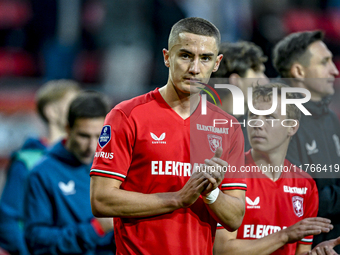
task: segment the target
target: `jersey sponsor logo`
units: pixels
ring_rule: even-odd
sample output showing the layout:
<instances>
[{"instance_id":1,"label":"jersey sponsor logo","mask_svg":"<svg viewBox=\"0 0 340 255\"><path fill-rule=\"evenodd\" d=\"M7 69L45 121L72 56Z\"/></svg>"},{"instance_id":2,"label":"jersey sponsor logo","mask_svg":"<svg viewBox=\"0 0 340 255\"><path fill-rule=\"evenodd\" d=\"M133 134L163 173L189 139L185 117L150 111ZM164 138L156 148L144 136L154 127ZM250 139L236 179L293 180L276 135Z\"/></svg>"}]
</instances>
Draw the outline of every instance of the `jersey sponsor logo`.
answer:
<instances>
[{"instance_id":1,"label":"jersey sponsor logo","mask_svg":"<svg viewBox=\"0 0 340 255\"><path fill-rule=\"evenodd\" d=\"M306 143L307 154L310 155L318 153L319 149L318 151L317 145L315 140L313 140L311 144Z\"/></svg>"},{"instance_id":2,"label":"jersey sponsor logo","mask_svg":"<svg viewBox=\"0 0 340 255\"><path fill-rule=\"evenodd\" d=\"M302 188L296 187L292 187L284 185L283 187L283 191L287 193L298 194L303 195L307 193L308 188L306 187L300 187Z\"/></svg>"},{"instance_id":3,"label":"jersey sponsor logo","mask_svg":"<svg viewBox=\"0 0 340 255\"><path fill-rule=\"evenodd\" d=\"M293 205L294 213L299 217L303 216L304 213L303 208L303 201L304 199L302 197L298 196L294 196L293 195L292 200Z\"/></svg>"},{"instance_id":4,"label":"jersey sponsor logo","mask_svg":"<svg viewBox=\"0 0 340 255\"><path fill-rule=\"evenodd\" d=\"M185 176L191 176L192 165L189 163L180 162L174 161L151 161L151 175L164 175Z\"/></svg>"},{"instance_id":5,"label":"jersey sponsor logo","mask_svg":"<svg viewBox=\"0 0 340 255\"><path fill-rule=\"evenodd\" d=\"M152 138L153 139L152 144L166 144L166 141L162 141L165 139L166 134L165 132L163 133L158 137L153 133L151 131L150 134Z\"/></svg>"},{"instance_id":6,"label":"jersey sponsor logo","mask_svg":"<svg viewBox=\"0 0 340 255\"><path fill-rule=\"evenodd\" d=\"M98 142L101 148L103 148L111 139L111 129L110 125L105 125L102 130L99 138Z\"/></svg>"},{"instance_id":7,"label":"jersey sponsor logo","mask_svg":"<svg viewBox=\"0 0 340 255\"><path fill-rule=\"evenodd\" d=\"M252 224L250 225L244 225L244 229L243 236L245 238L256 238L256 239L264 237L279 231L281 230L281 226L265 225L258 225ZM288 228L285 225L282 229Z\"/></svg>"},{"instance_id":8,"label":"jersey sponsor logo","mask_svg":"<svg viewBox=\"0 0 340 255\"><path fill-rule=\"evenodd\" d=\"M151 161L151 175L163 175L184 176L191 176L193 168L198 170L201 166L204 166L204 164L200 164L196 163L193 164L189 163L174 161Z\"/></svg>"},{"instance_id":9,"label":"jersey sponsor logo","mask_svg":"<svg viewBox=\"0 0 340 255\"><path fill-rule=\"evenodd\" d=\"M72 180L71 180L66 184L63 182L59 182L58 185L60 189L63 193L65 195L71 195L76 193L75 186L75 182Z\"/></svg>"},{"instance_id":10,"label":"jersey sponsor logo","mask_svg":"<svg viewBox=\"0 0 340 255\"><path fill-rule=\"evenodd\" d=\"M260 206L258 205L260 201L260 197L256 197L254 201L253 201L248 197L246 197L246 201L248 205L247 204L247 209L260 209Z\"/></svg>"},{"instance_id":11,"label":"jersey sponsor logo","mask_svg":"<svg viewBox=\"0 0 340 255\"><path fill-rule=\"evenodd\" d=\"M333 134L332 138L333 138L335 145L337 154L340 158L340 146L339 137L335 134Z\"/></svg>"},{"instance_id":12,"label":"jersey sponsor logo","mask_svg":"<svg viewBox=\"0 0 340 255\"><path fill-rule=\"evenodd\" d=\"M215 153L218 147L222 147L222 137L220 136L215 135L211 134L209 134L207 135L208 139L210 148L213 153Z\"/></svg>"},{"instance_id":13,"label":"jersey sponsor logo","mask_svg":"<svg viewBox=\"0 0 340 255\"><path fill-rule=\"evenodd\" d=\"M96 152L94 156L94 157L98 157L108 159L113 159L114 155L114 154L112 151L111 153L107 152Z\"/></svg>"},{"instance_id":14,"label":"jersey sponsor logo","mask_svg":"<svg viewBox=\"0 0 340 255\"><path fill-rule=\"evenodd\" d=\"M202 124L197 124L197 130L200 130L210 132L221 134L228 134L228 132L229 128L219 128L212 126L206 126Z\"/></svg>"}]
</instances>

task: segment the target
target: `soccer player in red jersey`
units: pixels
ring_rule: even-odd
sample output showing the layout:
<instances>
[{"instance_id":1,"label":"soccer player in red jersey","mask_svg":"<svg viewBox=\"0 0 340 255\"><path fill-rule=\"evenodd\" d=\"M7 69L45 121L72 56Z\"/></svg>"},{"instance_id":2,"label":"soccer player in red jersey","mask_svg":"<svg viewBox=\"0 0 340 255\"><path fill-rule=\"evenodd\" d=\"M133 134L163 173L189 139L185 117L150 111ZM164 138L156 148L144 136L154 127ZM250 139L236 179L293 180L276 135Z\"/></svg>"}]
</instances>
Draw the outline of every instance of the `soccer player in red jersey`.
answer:
<instances>
[{"instance_id":1,"label":"soccer player in red jersey","mask_svg":"<svg viewBox=\"0 0 340 255\"><path fill-rule=\"evenodd\" d=\"M333 227L328 219L316 217L318 209L318 191L314 180L306 173L285 159L291 137L295 134L299 127L300 111L294 104L287 105L287 115L281 115L281 89L286 86L278 83L255 87L253 93L253 105L256 110L267 110L271 108L273 103L273 88L277 88L277 107L273 113L259 116L248 112L248 136L252 149L245 154L246 164L242 171L247 172L247 178L246 212L241 226L236 232L229 232L222 227L218 226L214 248L214 254L274 254L279 255L310 254L313 236L325 232L329 232ZM314 254L334 254L332 248L340 242L340 237L313 249ZM286 98L295 98L294 94L286 92Z\"/></svg>"},{"instance_id":2,"label":"soccer player in red jersey","mask_svg":"<svg viewBox=\"0 0 340 255\"><path fill-rule=\"evenodd\" d=\"M232 232L240 226L244 215L246 182L244 178L234 178L228 173L224 179L226 166L232 166L238 169L244 164L243 143L243 135L239 125L228 128L214 128L213 119L237 120L208 102L205 116L201 114L201 103L200 91L203 87L200 83L207 83L212 72L217 70L223 55L218 55L220 36L218 29L212 23L200 18L187 18L176 23L170 32L168 49L163 50L165 65L170 69L167 85L146 94L118 104L107 116L100 138L91 172L91 204L94 215L98 217L114 217L114 226L117 254L183 254L187 255L212 254L212 249L217 221ZM207 166L211 167L206 172L197 170Z\"/></svg>"}]
</instances>

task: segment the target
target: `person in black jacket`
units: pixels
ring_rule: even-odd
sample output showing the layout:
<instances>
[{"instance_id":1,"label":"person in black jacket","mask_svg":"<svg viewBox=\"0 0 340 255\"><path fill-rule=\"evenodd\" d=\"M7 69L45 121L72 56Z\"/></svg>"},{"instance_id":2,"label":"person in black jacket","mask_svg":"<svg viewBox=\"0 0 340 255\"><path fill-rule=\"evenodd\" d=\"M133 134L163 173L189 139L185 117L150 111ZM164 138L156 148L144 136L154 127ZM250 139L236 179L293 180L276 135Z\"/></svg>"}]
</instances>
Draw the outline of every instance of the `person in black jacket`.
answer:
<instances>
[{"instance_id":1,"label":"person in black jacket","mask_svg":"<svg viewBox=\"0 0 340 255\"><path fill-rule=\"evenodd\" d=\"M322 31L310 31L290 34L279 42L274 48L273 63L282 78L287 78L286 80L291 86L305 88L309 90L311 94L311 100L303 105L312 115L306 115L302 114L299 130L290 143L287 155L287 159L301 168L310 173L315 180L319 191L319 216L331 219L334 228L331 232L315 236L313 246L323 241L338 237L340 234L340 201L338 198L340 195L340 179L336 178L339 174L340 154L340 124L336 115L328 107L330 102L330 98L334 93L333 85L336 77L339 73L332 59L332 54L323 41L324 35ZM340 253L340 247L336 247L335 250Z\"/></svg>"}]
</instances>

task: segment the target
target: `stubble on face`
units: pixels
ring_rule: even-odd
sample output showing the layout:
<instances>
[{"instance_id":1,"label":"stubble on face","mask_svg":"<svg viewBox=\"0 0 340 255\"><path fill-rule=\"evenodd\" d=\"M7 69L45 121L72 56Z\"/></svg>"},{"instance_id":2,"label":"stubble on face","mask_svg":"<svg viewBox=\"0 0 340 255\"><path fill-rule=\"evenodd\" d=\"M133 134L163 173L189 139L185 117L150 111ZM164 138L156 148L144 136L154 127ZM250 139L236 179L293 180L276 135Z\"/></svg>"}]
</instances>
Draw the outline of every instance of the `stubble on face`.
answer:
<instances>
[{"instance_id":1,"label":"stubble on face","mask_svg":"<svg viewBox=\"0 0 340 255\"><path fill-rule=\"evenodd\" d=\"M199 88L205 88L201 83L207 83L214 68L216 63L216 59L218 51L215 38L207 36L198 35L189 33L180 33L174 44L168 52L169 56L169 79L176 90L180 93L191 95L189 94L201 92Z\"/></svg>"},{"instance_id":2,"label":"stubble on face","mask_svg":"<svg viewBox=\"0 0 340 255\"><path fill-rule=\"evenodd\" d=\"M333 55L322 41L316 41L309 46L308 49L309 62L307 66L304 66L304 74L305 78L304 83L304 87L310 91L313 101L318 101L327 96L334 94L334 84L335 78L338 74L338 71L334 64L332 59Z\"/></svg>"}]
</instances>

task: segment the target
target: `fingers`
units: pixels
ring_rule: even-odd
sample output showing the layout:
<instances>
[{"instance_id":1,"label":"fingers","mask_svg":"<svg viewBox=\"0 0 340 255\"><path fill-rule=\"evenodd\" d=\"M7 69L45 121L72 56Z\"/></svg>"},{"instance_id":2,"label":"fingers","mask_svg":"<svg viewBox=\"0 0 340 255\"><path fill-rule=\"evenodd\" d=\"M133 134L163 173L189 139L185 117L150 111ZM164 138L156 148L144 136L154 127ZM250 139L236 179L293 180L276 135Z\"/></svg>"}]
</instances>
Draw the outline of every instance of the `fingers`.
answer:
<instances>
[{"instance_id":1,"label":"fingers","mask_svg":"<svg viewBox=\"0 0 340 255\"><path fill-rule=\"evenodd\" d=\"M330 224L331 222L332 221L326 218L320 217L309 217L311 218L306 218L306 220L311 221L323 222L326 223Z\"/></svg>"},{"instance_id":2,"label":"fingers","mask_svg":"<svg viewBox=\"0 0 340 255\"><path fill-rule=\"evenodd\" d=\"M307 254L325 255L335 255L337 254L333 249L328 246L318 247L318 246L316 247L311 251Z\"/></svg>"},{"instance_id":3,"label":"fingers","mask_svg":"<svg viewBox=\"0 0 340 255\"><path fill-rule=\"evenodd\" d=\"M315 253L318 255L324 255L323 250L322 248L318 247L315 248Z\"/></svg>"},{"instance_id":4,"label":"fingers","mask_svg":"<svg viewBox=\"0 0 340 255\"><path fill-rule=\"evenodd\" d=\"M217 183L216 179L209 174L210 173L203 172L203 174L208 180L212 185L216 185Z\"/></svg>"},{"instance_id":5,"label":"fingers","mask_svg":"<svg viewBox=\"0 0 340 255\"><path fill-rule=\"evenodd\" d=\"M312 218L308 218L304 219L293 225L289 227L284 230L283 231L287 234L289 243L294 242L300 240L304 237L311 235L316 235L329 232L333 227L330 223L330 220L323 218L319 217L316 217ZM328 245L329 244L324 244L324 246Z\"/></svg>"},{"instance_id":6,"label":"fingers","mask_svg":"<svg viewBox=\"0 0 340 255\"><path fill-rule=\"evenodd\" d=\"M328 232L333 229L334 226L332 225L330 220L325 218L319 217L313 217L315 218L310 218L304 219L301 223L308 226L307 230L320 231L322 231L316 233L319 234L322 232ZM339 241L340 243L340 240L338 240ZM314 233L313 235L315 235Z\"/></svg>"},{"instance_id":7,"label":"fingers","mask_svg":"<svg viewBox=\"0 0 340 255\"><path fill-rule=\"evenodd\" d=\"M215 152L214 157L215 158L221 158L223 150L221 147L218 147Z\"/></svg>"},{"instance_id":8,"label":"fingers","mask_svg":"<svg viewBox=\"0 0 340 255\"><path fill-rule=\"evenodd\" d=\"M329 243L329 244L332 248L340 244L340 235L338 238L330 240Z\"/></svg>"}]
</instances>

